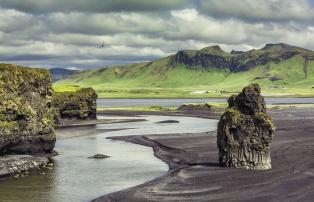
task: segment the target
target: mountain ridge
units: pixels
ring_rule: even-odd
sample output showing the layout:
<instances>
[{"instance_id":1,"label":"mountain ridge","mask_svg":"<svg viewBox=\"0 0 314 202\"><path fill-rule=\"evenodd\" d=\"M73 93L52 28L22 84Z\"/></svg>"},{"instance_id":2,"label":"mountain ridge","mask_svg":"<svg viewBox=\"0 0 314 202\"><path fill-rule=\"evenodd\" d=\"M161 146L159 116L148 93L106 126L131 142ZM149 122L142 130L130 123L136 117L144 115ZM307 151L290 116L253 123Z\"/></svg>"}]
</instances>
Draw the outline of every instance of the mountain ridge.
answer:
<instances>
[{"instance_id":1,"label":"mountain ridge","mask_svg":"<svg viewBox=\"0 0 314 202\"><path fill-rule=\"evenodd\" d=\"M224 51L218 46L211 46L198 50L183 50L179 51L175 54L154 61L121 66L117 66L87 70L63 80L57 81L54 85L57 90L64 90L68 86L94 87L101 97L189 97L224 96L222 92L232 93L237 91L247 84L254 82L260 84L265 92L292 95L314 95L314 65L312 61L314 58L314 51L281 43L278 44L267 44L260 49L245 51L234 51L230 53ZM192 93L198 91L210 92L206 95L196 95Z\"/></svg>"},{"instance_id":2,"label":"mountain ridge","mask_svg":"<svg viewBox=\"0 0 314 202\"><path fill-rule=\"evenodd\" d=\"M55 82L59 80L67 78L71 76L80 72L79 70L74 70L62 68L51 68L50 70L49 68L50 75L51 73L52 81Z\"/></svg>"},{"instance_id":3,"label":"mountain ridge","mask_svg":"<svg viewBox=\"0 0 314 202\"><path fill-rule=\"evenodd\" d=\"M218 46L212 46L204 48L198 51L189 52L185 51L179 51L171 58L170 64L174 66L178 64L185 64L191 67L196 66L200 66L206 68L214 67L219 68L228 68L232 72L246 71L258 65L264 65L270 62L279 62L290 58L298 54L313 55L313 51L308 50L298 47L282 43L276 44L266 44L263 48L256 50L255 49L243 52L239 52L236 54L228 53L224 51Z\"/></svg>"}]
</instances>

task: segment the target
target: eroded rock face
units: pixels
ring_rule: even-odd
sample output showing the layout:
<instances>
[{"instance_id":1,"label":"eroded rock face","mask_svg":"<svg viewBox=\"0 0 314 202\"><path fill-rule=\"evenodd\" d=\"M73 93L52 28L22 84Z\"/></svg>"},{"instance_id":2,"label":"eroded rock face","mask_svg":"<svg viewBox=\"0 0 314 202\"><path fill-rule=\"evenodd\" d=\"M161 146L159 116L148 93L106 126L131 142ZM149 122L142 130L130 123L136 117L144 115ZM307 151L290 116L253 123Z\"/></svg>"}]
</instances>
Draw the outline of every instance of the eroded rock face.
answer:
<instances>
[{"instance_id":1,"label":"eroded rock face","mask_svg":"<svg viewBox=\"0 0 314 202\"><path fill-rule=\"evenodd\" d=\"M83 88L78 91L74 92L67 92L55 93L54 98L53 104L57 111L58 117L62 119L96 119L96 105L97 95L95 91L91 88Z\"/></svg>"},{"instance_id":2,"label":"eroded rock face","mask_svg":"<svg viewBox=\"0 0 314 202\"><path fill-rule=\"evenodd\" d=\"M228 100L229 107L228 107L218 123L217 139L217 145L219 149L219 165L226 167L232 167L259 170L266 170L271 168L270 146L275 130L275 128L270 117L266 113L266 108L264 99L260 94L260 88L258 84L251 84L243 89L241 93L237 96L233 95Z\"/></svg>"},{"instance_id":3,"label":"eroded rock face","mask_svg":"<svg viewBox=\"0 0 314 202\"><path fill-rule=\"evenodd\" d=\"M219 46L213 46L202 49L198 51L178 51L175 55L171 56L170 65L174 66L182 64L186 65L190 68L196 68L201 67L205 69L213 68L214 67L220 69L228 69L232 72L237 72L246 71L255 67L258 65L264 65L270 63L270 62L279 63L280 61L288 59L298 54L302 53L307 52L306 50L296 47L285 44L280 43L278 44L267 44L264 48L257 50L252 50L244 52L242 51L234 51L230 53L230 54L221 50Z\"/></svg>"},{"instance_id":4,"label":"eroded rock face","mask_svg":"<svg viewBox=\"0 0 314 202\"><path fill-rule=\"evenodd\" d=\"M46 153L50 152L54 147L56 139L54 132L54 120L53 109L51 104L53 92L50 76L48 70L26 68L13 65L4 64L0 64L0 154L23 154Z\"/></svg>"}]
</instances>

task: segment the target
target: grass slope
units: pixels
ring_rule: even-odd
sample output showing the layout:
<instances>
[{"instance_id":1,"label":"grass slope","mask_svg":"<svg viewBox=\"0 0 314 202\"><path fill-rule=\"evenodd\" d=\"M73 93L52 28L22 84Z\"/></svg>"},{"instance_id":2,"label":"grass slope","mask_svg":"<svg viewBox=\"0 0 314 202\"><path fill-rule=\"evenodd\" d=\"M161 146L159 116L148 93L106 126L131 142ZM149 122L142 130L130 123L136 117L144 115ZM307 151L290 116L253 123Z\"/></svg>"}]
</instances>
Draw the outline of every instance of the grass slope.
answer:
<instances>
[{"instance_id":1,"label":"grass slope","mask_svg":"<svg viewBox=\"0 0 314 202\"><path fill-rule=\"evenodd\" d=\"M58 81L54 85L55 91L63 91L72 90L77 87L93 87L97 92L99 97L108 98L152 98L157 97L161 98L190 97L223 97L239 91L243 87L252 82L259 83L263 88L263 94L270 96L314 96L314 62L309 60L308 67L308 75L306 79L303 69L303 56L299 54L287 60L282 61L278 63L269 63L265 65L256 67L247 71L233 73L228 70L224 69L211 68L207 69L195 67L191 68L184 65L178 65L174 67L168 65L169 61L169 57L152 62L113 67L88 70L67 79ZM207 91L207 93L200 94L196 91Z\"/></svg>"}]
</instances>

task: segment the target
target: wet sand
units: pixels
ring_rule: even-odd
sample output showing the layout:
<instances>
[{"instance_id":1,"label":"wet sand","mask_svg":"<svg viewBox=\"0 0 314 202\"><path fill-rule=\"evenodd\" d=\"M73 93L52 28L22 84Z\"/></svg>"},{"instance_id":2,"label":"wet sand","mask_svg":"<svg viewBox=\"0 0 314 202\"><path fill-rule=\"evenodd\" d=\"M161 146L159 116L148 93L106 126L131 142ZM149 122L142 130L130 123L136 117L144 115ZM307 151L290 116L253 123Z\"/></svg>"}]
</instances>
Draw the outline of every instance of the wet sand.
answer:
<instances>
[{"instance_id":1,"label":"wet sand","mask_svg":"<svg viewBox=\"0 0 314 202\"><path fill-rule=\"evenodd\" d=\"M145 119L140 118L137 118L133 119L108 119L88 120L63 120L61 125L56 128L56 135L57 139L61 139L68 138L83 136L106 132L115 131L113 130L103 129L99 129L95 126L98 124L108 124L117 123L134 122L145 121Z\"/></svg>"},{"instance_id":2,"label":"wet sand","mask_svg":"<svg viewBox=\"0 0 314 202\"><path fill-rule=\"evenodd\" d=\"M140 136L116 137L111 139L123 140L147 146L153 147L156 156L166 162L169 166L169 171L166 175L141 185L100 197L94 201L157 201L252 201L313 201L314 193L314 109L308 109L289 108L272 110L269 113L272 117L277 127L277 132L273 140L271 153L272 161L272 169L268 171L251 171L239 169L227 168L222 168L218 166L218 150L216 144L216 132L187 134L152 135ZM218 115L209 114L207 115L202 114L201 117L213 118Z\"/></svg>"}]
</instances>

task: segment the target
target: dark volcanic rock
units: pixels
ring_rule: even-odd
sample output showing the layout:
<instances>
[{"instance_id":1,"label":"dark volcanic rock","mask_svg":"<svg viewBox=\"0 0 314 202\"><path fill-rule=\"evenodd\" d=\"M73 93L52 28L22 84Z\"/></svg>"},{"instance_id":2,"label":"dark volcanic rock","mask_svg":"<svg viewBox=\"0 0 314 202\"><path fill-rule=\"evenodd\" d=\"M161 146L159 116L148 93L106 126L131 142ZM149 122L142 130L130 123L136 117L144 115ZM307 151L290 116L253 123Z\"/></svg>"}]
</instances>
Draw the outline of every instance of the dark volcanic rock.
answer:
<instances>
[{"instance_id":1,"label":"dark volcanic rock","mask_svg":"<svg viewBox=\"0 0 314 202\"><path fill-rule=\"evenodd\" d=\"M251 115L253 115L260 112L262 113L266 113L266 107L264 99L260 94L261 92L260 86L257 84L252 84L242 89L241 94L240 92L238 96L234 95L230 96L228 100L229 108L233 107L238 109L241 113Z\"/></svg>"},{"instance_id":2,"label":"dark volcanic rock","mask_svg":"<svg viewBox=\"0 0 314 202\"><path fill-rule=\"evenodd\" d=\"M179 111L184 111L189 112L187 111L198 112L207 112L212 111L213 106L207 103L203 104L184 104L180 105L177 109Z\"/></svg>"},{"instance_id":3,"label":"dark volcanic rock","mask_svg":"<svg viewBox=\"0 0 314 202\"><path fill-rule=\"evenodd\" d=\"M264 100L260 93L260 87L256 84L251 84L243 89L241 93L237 96L233 95L228 100L229 106L218 122L217 141L217 145L219 149L219 163L221 166L260 170L271 169L270 147L271 141L275 131L275 128L270 117L266 113L266 108Z\"/></svg>"},{"instance_id":4,"label":"dark volcanic rock","mask_svg":"<svg viewBox=\"0 0 314 202\"><path fill-rule=\"evenodd\" d=\"M48 71L43 69L35 69L27 68L6 64L0 64L0 154L29 154L50 152L54 147L56 139L54 132L54 121L53 108L51 104L53 92L51 83L51 79Z\"/></svg>"},{"instance_id":5,"label":"dark volcanic rock","mask_svg":"<svg viewBox=\"0 0 314 202\"><path fill-rule=\"evenodd\" d=\"M108 158L109 158L109 156L102 154L96 154L94 155L87 158L101 159Z\"/></svg>"},{"instance_id":6,"label":"dark volcanic rock","mask_svg":"<svg viewBox=\"0 0 314 202\"><path fill-rule=\"evenodd\" d=\"M244 52L240 51L233 51L230 53L225 52L217 46L213 46L209 47L199 50L187 50L178 52L170 58L170 65L174 66L182 64L187 66L189 68L200 68L200 67L205 69L214 68L230 70L232 72L236 72L245 71L255 67L259 65L265 65L272 62L274 63L278 63L281 61L286 60L298 54L313 54L313 52L308 50L293 46L288 45L286 44L280 43L278 44L268 44L261 49L257 50L252 50Z\"/></svg>"},{"instance_id":7,"label":"dark volcanic rock","mask_svg":"<svg viewBox=\"0 0 314 202\"><path fill-rule=\"evenodd\" d=\"M91 88L83 88L75 92L61 92L55 93L53 103L54 107L56 108L58 117L62 119L96 119L96 103L97 95L95 91Z\"/></svg>"},{"instance_id":8,"label":"dark volcanic rock","mask_svg":"<svg viewBox=\"0 0 314 202\"><path fill-rule=\"evenodd\" d=\"M159 124L160 123L179 123L179 121L177 120L165 120L163 121L155 122Z\"/></svg>"},{"instance_id":9,"label":"dark volcanic rock","mask_svg":"<svg viewBox=\"0 0 314 202\"><path fill-rule=\"evenodd\" d=\"M200 66L206 69L207 68L213 67L220 68L227 68L230 66L231 62L230 58L227 53L222 50L221 50L219 46L211 46L213 47L208 47L203 49L199 51L180 51L171 58L170 63L170 64L174 66L178 64L184 64L191 68L194 67Z\"/></svg>"},{"instance_id":10,"label":"dark volcanic rock","mask_svg":"<svg viewBox=\"0 0 314 202\"><path fill-rule=\"evenodd\" d=\"M233 50L229 53L234 54L241 54L245 52L243 51L241 51Z\"/></svg>"}]
</instances>

